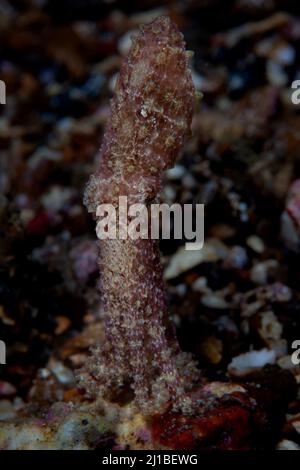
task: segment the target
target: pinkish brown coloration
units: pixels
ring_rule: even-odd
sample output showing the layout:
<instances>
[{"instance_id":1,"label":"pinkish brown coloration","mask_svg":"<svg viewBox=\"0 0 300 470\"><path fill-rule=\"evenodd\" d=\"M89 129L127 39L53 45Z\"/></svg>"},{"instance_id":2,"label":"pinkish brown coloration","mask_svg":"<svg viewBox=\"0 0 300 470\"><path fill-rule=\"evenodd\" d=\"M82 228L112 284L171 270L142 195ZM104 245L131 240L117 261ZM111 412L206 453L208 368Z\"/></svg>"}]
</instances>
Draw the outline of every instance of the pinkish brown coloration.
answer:
<instances>
[{"instance_id":1,"label":"pinkish brown coloration","mask_svg":"<svg viewBox=\"0 0 300 470\"><path fill-rule=\"evenodd\" d=\"M295 252L300 252L300 181L299 179L293 182L288 192L286 203L285 210L282 215L281 220L281 235L286 247Z\"/></svg>"},{"instance_id":2,"label":"pinkish brown coloration","mask_svg":"<svg viewBox=\"0 0 300 470\"><path fill-rule=\"evenodd\" d=\"M117 208L119 196L127 196L128 204L141 203L148 205L153 201L157 202L164 170L173 166L176 157L190 131L195 93L182 34L167 17L161 17L143 28L134 40L128 56L121 68L111 106L111 115L104 137L100 153L100 167L96 174L92 176L85 194L85 203L89 211L96 215L97 206L102 203L111 203ZM168 311L158 245L156 241L141 239L135 241L129 240L99 240L100 253L99 262L101 277L101 293L105 314L106 344L95 348L91 362L81 373L82 383L90 394L108 396L122 386L130 384L134 391L136 404L145 414L162 409L169 400L183 409L187 407L189 399L184 394L185 390L190 389L198 374L194 364L186 354L181 352L168 319Z\"/></svg>"}]
</instances>

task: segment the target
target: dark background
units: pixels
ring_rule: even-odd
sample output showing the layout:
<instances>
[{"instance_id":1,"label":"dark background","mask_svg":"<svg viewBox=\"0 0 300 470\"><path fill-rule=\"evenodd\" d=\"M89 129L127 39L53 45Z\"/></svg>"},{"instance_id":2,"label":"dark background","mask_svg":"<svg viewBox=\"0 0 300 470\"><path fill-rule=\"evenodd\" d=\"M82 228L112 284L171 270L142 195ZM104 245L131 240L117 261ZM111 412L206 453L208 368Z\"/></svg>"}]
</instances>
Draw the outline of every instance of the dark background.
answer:
<instances>
[{"instance_id":1,"label":"dark background","mask_svg":"<svg viewBox=\"0 0 300 470\"><path fill-rule=\"evenodd\" d=\"M233 357L250 350L266 348L277 351L277 364L273 366L266 401L271 401L284 370L290 369L294 376L300 375L289 360L292 340L300 338L299 261L297 246L289 247L281 233L281 218L291 183L300 176L300 108L290 103L291 82L299 77L300 5L297 1L255 0L225 1L212 0L177 2L101 2L96 0L12 1L0 0L0 77L7 85L7 102L0 109L0 337L7 344L7 365L0 368L3 404L4 413L14 415L27 401L37 407L44 402L78 399L73 372L87 360L88 348L104 335L99 304L96 236L93 222L82 204L83 187L92 171L106 120L114 81L122 56L129 47L128 32L158 15L167 14L177 23L185 37L187 48L194 51L193 73L196 86L204 95L193 124L193 136L179 158L177 174L168 173L162 199L167 202L205 203L206 246L210 247L215 256L204 254L203 261L169 276L170 312L175 322L183 349L194 352L206 379L229 379L227 367ZM287 385L284 402L276 403L275 419L281 419L286 412L298 414L300 405ZM168 265L182 242L165 240L161 245L164 263ZM299 436L291 426L281 423L272 442L273 447L284 435L300 443ZM252 306L255 312L247 317L246 310ZM288 294L280 296L282 286L286 286Z\"/></svg>"}]
</instances>

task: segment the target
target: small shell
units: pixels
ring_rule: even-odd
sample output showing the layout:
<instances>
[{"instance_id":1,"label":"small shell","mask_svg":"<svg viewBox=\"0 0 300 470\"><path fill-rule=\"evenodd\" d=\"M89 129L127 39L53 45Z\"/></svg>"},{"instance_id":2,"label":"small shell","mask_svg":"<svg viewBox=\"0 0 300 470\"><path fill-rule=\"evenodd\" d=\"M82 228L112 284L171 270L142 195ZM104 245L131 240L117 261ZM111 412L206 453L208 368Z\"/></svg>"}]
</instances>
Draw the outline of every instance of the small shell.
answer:
<instances>
[{"instance_id":1,"label":"small shell","mask_svg":"<svg viewBox=\"0 0 300 470\"><path fill-rule=\"evenodd\" d=\"M263 367L267 364L275 364L276 356L275 352L267 349L263 349L259 351L251 351L240 355L233 358L231 362L228 366L228 372L232 375L237 377L247 375L247 374Z\"/></svg>"}]
</instances>

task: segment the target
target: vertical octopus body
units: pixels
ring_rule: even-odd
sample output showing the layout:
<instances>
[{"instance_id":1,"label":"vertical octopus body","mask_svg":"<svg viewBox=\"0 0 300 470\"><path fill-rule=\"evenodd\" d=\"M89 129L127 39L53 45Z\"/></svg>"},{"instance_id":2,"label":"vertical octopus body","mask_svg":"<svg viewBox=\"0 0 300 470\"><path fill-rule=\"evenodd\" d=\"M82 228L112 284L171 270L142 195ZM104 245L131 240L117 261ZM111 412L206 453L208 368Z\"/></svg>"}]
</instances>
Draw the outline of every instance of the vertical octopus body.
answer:
<instances>
[{"instance_id":1,"label":"vertical octopus body","mask_svg":"<svg viewBox=\"0 0 300 470\"><path fill-rule=\"evenodd\" d=\"M144 27L134 40L130 51L121 68L114 96L111 103L111 113L100 151L99 168L91 178L85 193L85 206L96 216L98 204L109 203L117 207L119 196L127 196L128 204L143 203L149 207L153 200L158 201L164 170L173 166L179 151L190 132L195 92L188 64L188 57L182 35L174 24L166 17L161 17ZM157 241L149 239L123 240L99 240L99 264L101 275L100 287L105 316L106 343L94 349L91 363L81 374L85 388L91 393L108 395L115 389L128 384L133 388L137 405L143 412L148 413L161 409L169 400L176 404L185 404L184 391L191 387L197 375L193 362L180 350L168 318L168 310Z\"/></svg>"}]
</instances>

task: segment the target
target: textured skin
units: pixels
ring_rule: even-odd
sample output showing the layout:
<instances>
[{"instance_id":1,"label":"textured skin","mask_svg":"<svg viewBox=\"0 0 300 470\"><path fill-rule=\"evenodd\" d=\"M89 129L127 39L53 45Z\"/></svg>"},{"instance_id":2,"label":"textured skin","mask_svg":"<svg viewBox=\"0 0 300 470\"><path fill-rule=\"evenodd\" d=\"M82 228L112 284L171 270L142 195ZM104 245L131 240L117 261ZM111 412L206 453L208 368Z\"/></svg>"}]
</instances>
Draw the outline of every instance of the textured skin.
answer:
<instances>
[{"instance_id":1,"label":"textured skin","mask_svg":"<svg viewBox=\"0 0 300 470\"><path fill-rule=\"evenodd\" d=\"M128 196L128 204L143 203L149 207L150 203L158 200L164 170L173 166L176 157L190 131L195 93L183 37L168 17L161 17L143 28L134 40L129 55L122 65L111 105L111 114L101 147L99 169L91 178L85 193L85 203L88 209L96 217L97 206L101 203L112 203L118 208L118 196ZM177 406L186 407L184 391L190 388L197 375L193 362L180 351L168 318L168 311L157 242L153 240L129 240L99 240L100 291L105 313L106 343L96 348L90 363L81 373L82 384L90 395L112 395L118 388L129 384L133 390L138 407L146 414L159 410L170 400Z\"/></svg>"}]
</instances>

